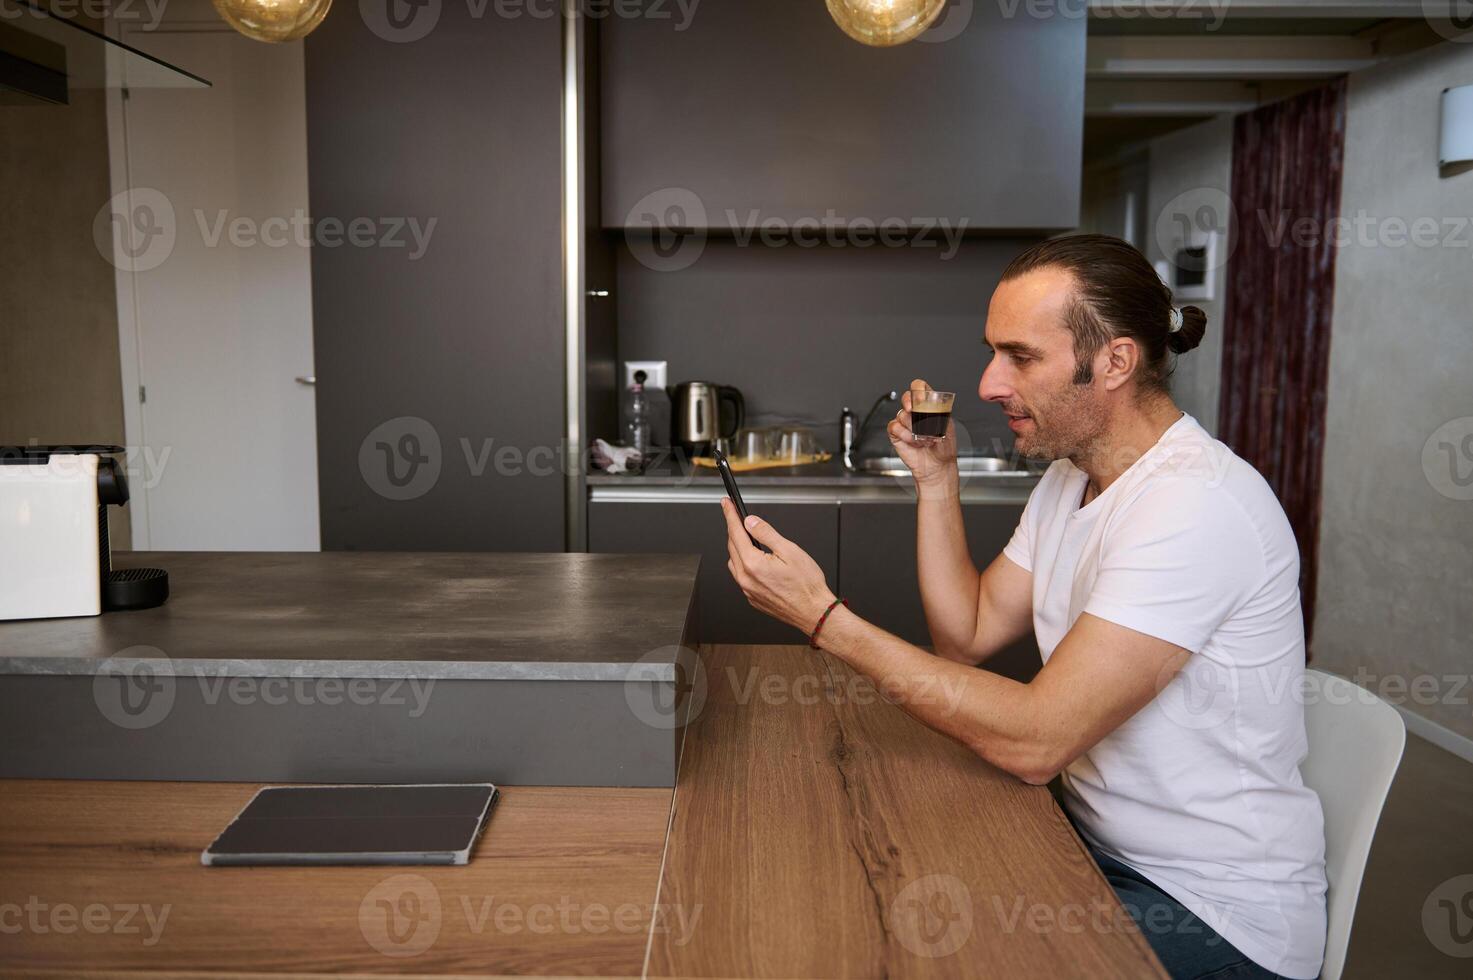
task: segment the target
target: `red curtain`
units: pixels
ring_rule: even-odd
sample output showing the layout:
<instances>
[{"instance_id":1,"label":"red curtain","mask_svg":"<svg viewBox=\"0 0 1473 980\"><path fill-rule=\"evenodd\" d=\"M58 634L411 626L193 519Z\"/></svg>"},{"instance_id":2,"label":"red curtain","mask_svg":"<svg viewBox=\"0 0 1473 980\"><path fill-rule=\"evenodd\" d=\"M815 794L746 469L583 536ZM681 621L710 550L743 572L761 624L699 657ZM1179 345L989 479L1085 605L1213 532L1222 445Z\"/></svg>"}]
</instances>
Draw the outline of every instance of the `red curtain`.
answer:
<instances>
[{"instance_id":1,"label":"red curtain","mask_svg":"<svg viewBox=\"0 0 1473 980\"><path fill-rule=\"evenodd\" d=\"M1235 118L1231 188L1236 223L1227 280L1219 425L1220 438L1261 472L1278 495L1296 535L1301 553L1301 590L1307 637L1313 624L1326 398L1333 297L1336 228L1339 215L1345 117L1345 81L1340 81Z\"/></svg>"}]
</instances>

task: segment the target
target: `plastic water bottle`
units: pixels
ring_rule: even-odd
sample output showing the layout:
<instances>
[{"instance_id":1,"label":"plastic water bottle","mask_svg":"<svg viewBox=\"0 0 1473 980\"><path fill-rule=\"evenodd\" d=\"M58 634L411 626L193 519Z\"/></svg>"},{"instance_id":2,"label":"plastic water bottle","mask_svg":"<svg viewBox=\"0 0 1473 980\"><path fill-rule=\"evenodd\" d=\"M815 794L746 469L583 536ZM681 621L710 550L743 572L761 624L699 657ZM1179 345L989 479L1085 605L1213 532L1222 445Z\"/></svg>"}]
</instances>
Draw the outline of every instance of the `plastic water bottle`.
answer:
<instances>
[{"instance_id":1,"label":"plastic water bottle","mask_svg":"<svg viewBox=\"0 0 1473 980\"><path fill-rule=\"evenodd\" d=\"M629 420L627 424L627 431L628 444L638 452L643 459L649 455L651 427L648 398L645 393L643 384L647 373L638 370L635 374L635 383L631 386L628 406Z\"/></svg>"}]
</instances>

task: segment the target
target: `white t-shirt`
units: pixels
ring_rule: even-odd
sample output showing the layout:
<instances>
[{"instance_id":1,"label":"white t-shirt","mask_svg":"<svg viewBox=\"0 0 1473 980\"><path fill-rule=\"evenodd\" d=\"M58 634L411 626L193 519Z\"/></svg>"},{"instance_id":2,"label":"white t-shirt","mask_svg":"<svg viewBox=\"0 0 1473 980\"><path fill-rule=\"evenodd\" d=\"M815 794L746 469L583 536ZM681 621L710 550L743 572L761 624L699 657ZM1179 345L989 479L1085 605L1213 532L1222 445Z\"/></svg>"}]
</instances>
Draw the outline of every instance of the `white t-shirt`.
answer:
<instances>
[{"instance_id":1,"label":"white t-shirt","mask_svg":"<svg viewBox=\"0 0 1473 980\"><path fill-rule=\"evenodd\" d=\"M1090 503L1080 507L1088 476L1066 459L1054 462L1042 477L1004 554L1032 574L1034 627L1044 662L1083 612L1178 645L1194 654L1152 702L1068 766L1061 776L1066 807L1091 844L1144 874L1259 965L1290 978L1315 978L1321 968L1326 930L1323 818L1318 796L1302 783L1299 766L1307 753L1301 686L1305 658L1296 540L1279 502L1260 474L1184 414L1155 445Z\"/></svg>"}]
</instances>

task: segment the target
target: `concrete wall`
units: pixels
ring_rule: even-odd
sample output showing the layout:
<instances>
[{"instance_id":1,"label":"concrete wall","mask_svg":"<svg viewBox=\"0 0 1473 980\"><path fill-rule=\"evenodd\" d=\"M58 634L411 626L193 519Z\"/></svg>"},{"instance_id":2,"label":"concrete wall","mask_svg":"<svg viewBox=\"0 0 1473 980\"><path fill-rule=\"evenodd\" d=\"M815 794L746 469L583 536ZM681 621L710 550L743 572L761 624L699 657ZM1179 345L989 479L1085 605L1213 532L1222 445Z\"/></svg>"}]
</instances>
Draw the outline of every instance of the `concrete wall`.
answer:
<instances>
[{"instance_id":1,"label":"concrete wall","mask_svg":"<svg viewBox=\"0 0 1473 980\"><path fill-rule=\"evenodd\" d=\"M104 94L97 90L72 91L70 105L0 105L0 193L5 196L0 221L0 431L0 444L125 443L114 270L94 244L93 219L111 196ZM128 507L110 513L112 539L122 547L132 539Z\"/></svg>"},{"instance_id":2,"label":"concrete wall","mask_svg":"<svg viewBox=\"0 0 1473 980\"><path fill-rule=\"evenodd\" d=\"M1440 89L1473 83L1473 45L1447 44L1350 76L1341 216L1354 221L1338 254L1327 418L1318 606L1313 654L1317 665L1348 675L1416 713L1465 737L1473 737L1472 691L1457 686L1473 667L1473 461L1473 234L1473 172L1441 178L1436 157ZM1399 695L1384 679L1426 676L1437 678L1432 696ZM1432 245L1410 244L1406 230L1420 220Z\"/></svg>"},{"instance_id":3,"label":"concrete wall","mask_svg":"<svg viewBox=\"0 0 1473 980\"><path fill-rule=\"evenodd\" d=\"M1156 139L1149 144L1149 185L1144 236L1146 256L1154 263L1168 256L1180 236L1183 220L1192 228L1216 225L1228 229L1231 215L1226 203L1230 190L1233 119L1225 115ZM1177 404L1213 434L1217 432L1218 396L1222 354L1223 311L1229 236L1221 236L1214 269L1210 272L1213 300L1178 300L1178 305L1195 305L1207 312L1208 328L1201 346L1179 358L1172 380L1172 391Z\"/></svg>"}]
</instances>

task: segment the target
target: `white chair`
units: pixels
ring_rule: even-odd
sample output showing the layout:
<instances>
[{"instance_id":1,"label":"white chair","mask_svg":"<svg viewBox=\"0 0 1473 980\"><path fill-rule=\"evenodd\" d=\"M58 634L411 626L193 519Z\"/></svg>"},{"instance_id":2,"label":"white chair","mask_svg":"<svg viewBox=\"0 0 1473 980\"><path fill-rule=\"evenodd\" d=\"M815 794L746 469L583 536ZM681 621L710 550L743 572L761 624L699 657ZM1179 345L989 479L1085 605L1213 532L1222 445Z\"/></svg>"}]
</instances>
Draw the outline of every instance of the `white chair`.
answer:
<instances>
[{"instance_id":1,"label":"white chair","mask_svg":"<svg viewBox=\"0 0 1473 980\"><path fill-rule=\"evenodd\" d=\"M1406 739L1405 724L1397 710L1366 690L1341 677L1314 669L1306 670L1305 721L1310 752L1301 767L1302 780L1319 795L1325 819L1328 929L1321 980L1338 980L1343 969L1360 886L1375 830L1389 789L1401 759Z\"/></svg>"}]
</instances>

